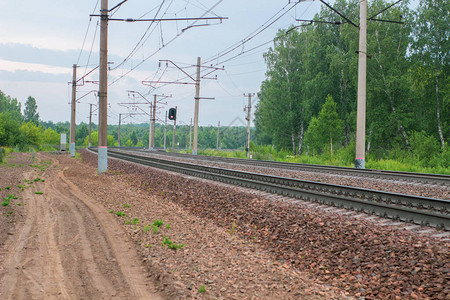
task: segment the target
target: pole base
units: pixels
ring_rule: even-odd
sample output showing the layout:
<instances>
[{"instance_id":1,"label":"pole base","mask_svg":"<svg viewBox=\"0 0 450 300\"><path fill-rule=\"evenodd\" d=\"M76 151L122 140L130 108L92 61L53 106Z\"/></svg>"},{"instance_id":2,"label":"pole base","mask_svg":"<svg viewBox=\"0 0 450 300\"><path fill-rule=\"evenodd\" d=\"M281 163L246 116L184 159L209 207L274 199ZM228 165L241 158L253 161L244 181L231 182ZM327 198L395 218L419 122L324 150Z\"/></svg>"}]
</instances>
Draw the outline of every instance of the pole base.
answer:
<instances>
[{"instance_id":1,"label":"pole base","mask_svg":"<svg viewBox=\"0 0 450 300\"><path fill-rule=\"evenodd\" d=\"M360 169L365 169L365 159L355 159L355 168Z\"/></svg>"},{"instance_id":2,"label":"pole base","mask_svg":"<svg viewBox=\"0 0 450 300\"><path fill-rule=\"evenodd\" d=\"M75 143L70 143L69 149L70 151L70 155L71 157L75 157Z\"/></svg>"},{"instance_id":3,"label":"pole base","mask_svg":"<svg viewBox=\"0 0 450 300\"><path fill-rule=\"evenodd\" d=\"M98 147L98 175L107 171L107 147L103 146L104 147Z\"/></svg>"}]
</instances>

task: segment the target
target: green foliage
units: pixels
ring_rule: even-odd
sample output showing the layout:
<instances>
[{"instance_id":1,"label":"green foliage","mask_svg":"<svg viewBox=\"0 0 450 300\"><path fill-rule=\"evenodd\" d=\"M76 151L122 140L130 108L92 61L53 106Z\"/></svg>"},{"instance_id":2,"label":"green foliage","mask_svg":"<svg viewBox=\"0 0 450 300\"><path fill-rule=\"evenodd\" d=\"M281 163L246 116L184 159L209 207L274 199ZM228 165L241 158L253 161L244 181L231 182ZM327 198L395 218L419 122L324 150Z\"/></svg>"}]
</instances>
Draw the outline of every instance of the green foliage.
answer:
<instances>
[{"instance_id":1,"label":"green foliage","mask_svg":"<svg viewBox=\"0 0 450 300\"><path fill-rule=\"evenodd\" d=\"M28 123L32 123L36 125L40 124L39 123L39 114L37 111L37 106L35 98L29 96L25 104L24 117L24 121Z\"/></svg>"},{"instance_id":2,"label":"green foliage","mask_svg":"<svg viewBox=\"0 0 450 300\"><path fill-rule=\"evenodd\" d=\"M163 237L163 245L167 246L169 249L176 250L181 248L184 247L184 244L178 245L180 244L175 244L167 237Z\"/></svg>"},{"instance_id":3,"label":"green foliage","mask_svg":"<svg viewBox=\"0 0 450 300\"><path fill-rule=\"evenodd\" d=\"M145 225L143 228L143 230L145 233L149 231L150 230L150 226L149 225Z\"/></svg>"},{"instance_id":4,"label":"green foliage","mask_svg":"<svg viewBox=\"0 0 450 300\"><path fill-rule=\"evenodd\" d=\"M117 213L116 211L116 215L120 217L126 216L126 214L124 212L120 211L118 211Z\"/></svg>"},{"instance_id":5,"label":"green foliage","mask_svg":"<svg viewBox=\"0 0 450 300\"><path fill-rule=\"evenodd\" d=\"M201 285L201 286L198 291L200 293L205 293L206 291L205 285Z\"/></svg>"},{"instance_id":6,"label":"green foliage","mask_svg":"<svg viewBox=\"0 0 450 300\"><path fill-rule=\"evenodd\" d=\"M162 220L155 220L152 225L158 227L164 226L162 225L164 224Z\"/></svg>"},{"instance_id":7,"label":"green foliage","mask_svg":"<svg viewBox=\"0 0 450 300\"><path fill-rule=\"evenodd\" d=\"M311 150L319 154L323 152L326 147L331 148L332 146L340 143L341 139L343 125L337 114L336 105L331 96L329 94L317 118L313 117L309 125L305 138L305 143L309 144Z\"/></svg>"},{"instance_id":8,"label":"green foliage","mask_svg":"<svg viewBox=\"0 0 450 300\"><path fill-rule=\"evenodd\" d=\"M15 199L19 199L12 194L9 194L8 197L3 197L3 201L4 200L1 204L3 206L8 206L11 200Z\"/></svg>"},{"instance_id":9,"label":"green foliage","mask_svg":"<svg viewBox=\"0 0 450 300\"><path fill-rule=\"evenodd\" d=\"M42 195L44 193L42 192L39 191L35 192L35 194Z\"/></svg>"},{"instance_id":10,"label":"green foliage","mask_svg":"<svg viewBox=\"0 0 450 300\"><path fill-rule=\"evenodd\" d=\"M140 224L140 220L137 218L133 218L133 220L131 222L132 225L136 225Z\"/></svg>"}]
</instances>

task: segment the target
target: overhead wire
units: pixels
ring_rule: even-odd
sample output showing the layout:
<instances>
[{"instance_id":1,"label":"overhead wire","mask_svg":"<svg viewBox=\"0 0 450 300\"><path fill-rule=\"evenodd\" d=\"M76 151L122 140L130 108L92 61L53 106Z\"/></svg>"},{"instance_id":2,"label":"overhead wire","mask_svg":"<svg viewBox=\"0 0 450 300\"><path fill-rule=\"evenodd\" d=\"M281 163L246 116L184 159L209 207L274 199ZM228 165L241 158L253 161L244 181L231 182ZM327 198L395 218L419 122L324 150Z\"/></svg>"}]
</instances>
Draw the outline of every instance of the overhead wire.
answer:
<instances>
[{"instance_id":1,"label":"overhead wire","mask_svg":"<svg viewBox=\"0 0 450 300\"><path fill-rule=\"evenodd\" d=\"M171 44L171 43L184 33L186 31L180 31L182 32L178 33L171 39L159 48L152 53L146 57L144 58L136 65L109 84L109 86L113 85L114 84L126 76L139 67L149 59L164 48ZM213 7L202 15L199 17L201 18L208 14L210 10L211 10L224 0L219 0ZM194 25L197 21L194 21L190 26Z\"/></svg>"},{"instance_id":2,"label":"overhead wire","mask_svg":"<svg viewBox=\"0 0 450 300\"><path fill-rule=\"evenodd\" d=\"M288 13L288 12L299 4L299 2L295 2L290 8L286 10L286 9L291 3L287 4L282 8L266 22L251 33L244 38L244 39L240 41L235 43L229 47L215 55L208 58L203 62L208 63L218 59L226 55L242 46L263 32L281 18ZM280 15L278 14L283 13Z\"/></svg>"},{"instance_id":3,"label":"overhead wire","mask_svg":"<svg viewBox=\"0 0 450 300\"><path fill-rule=\"evenodd\" d=\"M92 21L92 17L90 17L87 28L82 45L77 61L77 66L79 62L83 51L86 40L90 27ZM100 0L97 0L97 1L92 14L94 13L97 8L99 1Z\"/></svg>"}]
</instances>

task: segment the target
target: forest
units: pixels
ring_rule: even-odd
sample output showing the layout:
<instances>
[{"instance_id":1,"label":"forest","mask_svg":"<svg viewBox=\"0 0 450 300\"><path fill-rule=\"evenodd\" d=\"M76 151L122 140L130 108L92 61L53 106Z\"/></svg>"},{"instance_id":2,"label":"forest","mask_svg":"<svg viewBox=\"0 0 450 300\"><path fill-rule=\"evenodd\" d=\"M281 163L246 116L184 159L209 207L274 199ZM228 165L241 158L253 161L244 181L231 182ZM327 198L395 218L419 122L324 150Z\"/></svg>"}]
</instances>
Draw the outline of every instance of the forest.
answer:
<instances>
[{"instance_id":1,"label":"forest","mask_svg":"<svg viewBox=\"0 0 450 300\"><path fill-rule=\"evenodd\" d=\"M411 159L420 164L449 167L450 157L447 144L450 132L449 61L449 1L422 0L416 10L410 10L408 1L404 1L386 10L376 18L388 21L400 21L404 24L368 20L367 41L367 56L366 153L369 160L386 159L406 160ZM330 157L334 154L344 158L349 165L354 158L356 123L356 109L358 65L358 28L353 27L331 10L324 6L313 22L304 22L302 26L288 30L280 30L271 48L264 55L267 66L266 78L261 86L255 118L256 130L255 143L261 145L272 145L277 149L288 149L291 155L305 154ZM351 20L359 20L359 1L337 0L334 5L335 9ZM368 16L374 15L393 4L383 0L369 1Z\"/></svg>"},{"instance_id":2,"label":"forest","mask_svg":"<svg viewBox=\"0 0 450 300\"><path fill-rule=\"evenodd\" d=\"M387 9L392 3L382 0L369 1L368 17L384 11L374 19L368 20L367 57L366 159L369 167L376 168L375 162L390 160L426 168L431 167L446 173L450 168L450 152L448 142L450 136L449 31L450 1L421 0L416 8L411 10L409 1L403 1ZM304 22L301 26L279 31L273 42L273 46L263 55L267 66L266 77L261 84L255 115L250 151L256 159L285 159L289 157L295 161L352 166L355 157L356 108L358 65L358 29L349 24L325 5L312 22ZM69 133L70 122L59 123L40 121L36 99L28 97L22 114L22 105L18 100L0 91L0 146L20 151L53 149L59 145L60 133ZM246 127L221 127L218 142L217 127L199 127L198 149L245 149ZM120 146L148 147L148 124L123 124L121 128ZM359 19L359 1L336 0L334 5L335 9L354 22ZM180 150L189 149L190 126L182 125L175 129L175 149ZM89 140L89 124L81 123L76 128L76 148L87 147ZM108 146L118 146L118 125L108 125ZM164 126L157 123L155 133L155 147L163 148ZM173 125L167 125L166 148L172 148ZM97 145L98 127L92 123L92 145Z\"/></svg>"},{"instance_id":3,"label":"forest","mask_svg":"<svg viewBox=\"0 0 450 300\"><path fill-rule=\"evenodd\" d=\"M36 99L30 96L27 100L22 115L22 105L18 100L0 91L0 146L13 148L17 151L44 150L59 150L60 133L66 133L69 140L70 122L65 122L54 123L50 121L46 122L40 121ZM212 148L227 149L244 149L246 141L246 127L221 127L219 133L219 142L217 138L217 127L199 127L198 145L200 149ZM120 129L121 135L121 146L132 147L148 147L149 141L149 124L123 124ZM189 148L190 130L189 126L183 125L177 125L175 131L175 150L184 150ZM77 148L87 147L89 143L89 124L81 123L76 126L75 140ZM117 125L108 125L108 146L117 146L119 129ZM155 147L164 148L164 126L156 123L155 134ZM167 124L166 141L166 148L172 148L173 124ZM91 144L95 147L98 143L98 125L93 123L91 127Z\"/></svg>"}]
</instances>

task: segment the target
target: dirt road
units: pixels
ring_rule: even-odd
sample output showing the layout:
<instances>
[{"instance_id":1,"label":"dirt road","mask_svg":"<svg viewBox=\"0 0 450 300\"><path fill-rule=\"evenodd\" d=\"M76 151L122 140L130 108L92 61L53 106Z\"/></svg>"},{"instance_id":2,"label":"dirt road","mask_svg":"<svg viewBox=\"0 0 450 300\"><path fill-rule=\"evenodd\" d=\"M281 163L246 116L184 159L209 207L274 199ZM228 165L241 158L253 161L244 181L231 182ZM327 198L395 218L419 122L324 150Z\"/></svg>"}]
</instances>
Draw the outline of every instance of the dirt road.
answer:
<instances>
[{"instance_id":1,"label":"dirt road","mask_svg":"<svg viewBox=\"0 0 450 300\"><path fill-rule=\"evenodd\" d=\"M112 215L107 213L66 178L61 167L57 165L57 160L53 159L44 172L29 171L23 176L30 179L39 176L46 181L36 181L23 191L20 198L26 216L16 227L15 232L9 232L8 238L3 248L2 271L0 275L0 298L9 299L161 299L154 289L150 282L146 281L146 275L138 262L137 254L121 228L114 220Z\"/></svg>"}]
</instances>

